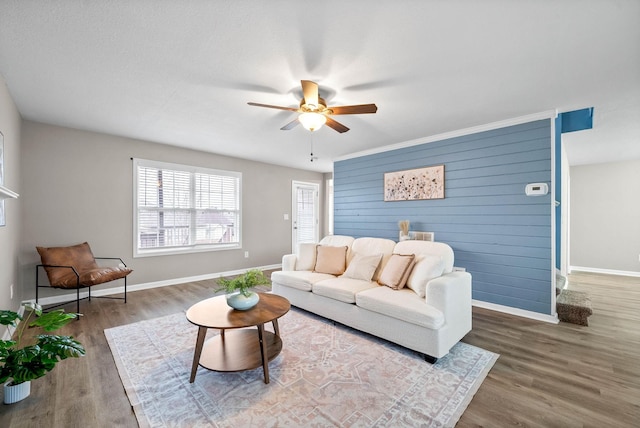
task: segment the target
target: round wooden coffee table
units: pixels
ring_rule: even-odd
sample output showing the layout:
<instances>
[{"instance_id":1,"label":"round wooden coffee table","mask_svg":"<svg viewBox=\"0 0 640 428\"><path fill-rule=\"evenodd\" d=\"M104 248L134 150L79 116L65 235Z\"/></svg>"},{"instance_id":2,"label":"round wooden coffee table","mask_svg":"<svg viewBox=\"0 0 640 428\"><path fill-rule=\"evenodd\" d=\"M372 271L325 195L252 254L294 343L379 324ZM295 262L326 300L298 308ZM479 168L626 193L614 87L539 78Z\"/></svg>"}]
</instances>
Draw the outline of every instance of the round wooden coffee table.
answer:
<instances>
[{"instance_id":1,"label":"round wooden coffee table","mask_svg":"<svg viewBox=\"0 0 640 428\"><path fill-rule=\"evenodd\" d=\"M282 346L277 320L290 310L290 302L285 298L277 295L266 293L258 293L260 297L258 304L249 310L242 311L233 309L227 305L225 296L212 297L195 304L187 310L186 316L189 321L199 327L190 379L190 383L194 383L198 365L210 370L224 372L233 372L254 369L262 365L264 374L264 382L269 384L268 362L272 360L281 352ZM220 335L215 336L205 342L206 333L208 328L221 329ZM264 323L272 322L274 333L264 330ZM256 326L257 330L245 328ZM225 330L234 330L229 332Z\"/></svg>"}]
</instances>

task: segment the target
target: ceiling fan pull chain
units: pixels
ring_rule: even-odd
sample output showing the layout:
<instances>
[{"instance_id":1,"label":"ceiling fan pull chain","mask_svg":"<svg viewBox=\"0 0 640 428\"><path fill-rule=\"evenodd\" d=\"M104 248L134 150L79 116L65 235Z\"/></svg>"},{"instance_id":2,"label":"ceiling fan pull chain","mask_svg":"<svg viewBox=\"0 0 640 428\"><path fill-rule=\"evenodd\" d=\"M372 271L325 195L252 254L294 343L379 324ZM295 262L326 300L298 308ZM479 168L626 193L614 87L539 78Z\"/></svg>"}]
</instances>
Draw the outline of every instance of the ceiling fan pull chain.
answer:
<instances>
[{"instance_id":1,"label":"ceiling fan pull chain","mask_svg":"<svg viewBox=\"0 0 640 428\"><path fill-rule=\"evenodd\" d=\"M310 133L310 162L313 162L313 133Z\"/></svg>"},{"instance_id":2,"label":"ceiling fan pull chain","mask_svg":"<svg viewBox=\"0 0 640 428\"><path fill-rule=\"evenodd\" d=\"M315 158L316 160L317 158L318 157L314 157L313 150L313 132L311 132L310 135L310 162L313 162Z\"/></svg>"}]
</instances>

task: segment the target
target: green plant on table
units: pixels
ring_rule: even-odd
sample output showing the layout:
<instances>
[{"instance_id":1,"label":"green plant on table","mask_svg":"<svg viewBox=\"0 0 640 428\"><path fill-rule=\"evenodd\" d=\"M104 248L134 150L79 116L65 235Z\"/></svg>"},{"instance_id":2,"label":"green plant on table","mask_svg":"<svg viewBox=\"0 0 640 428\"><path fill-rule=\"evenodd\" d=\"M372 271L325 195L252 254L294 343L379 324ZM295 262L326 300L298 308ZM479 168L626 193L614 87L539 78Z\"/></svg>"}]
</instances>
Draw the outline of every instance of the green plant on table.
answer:
<instances>
[{"instance_id":1,"label":"green plant on table","mask_svg":"<svg viewBox=\"0 0 640 428\"><path fill-rule=\"evenodd\" d=\"M62 327L79 315L74 313L67 313L62 309L49 312L43 314L41 306L36 303L30 302L22 304L28 313L24 318L15 312L7 310L0 310L0 325L17 327L16 340L0 340L0 384L11 378L11 384L15 385L42 377L52 370L58 362L70 357L80 357L86 353L84 347L70 336L42 334L35 336L35 344L22 345L23 335L26 327L38 327L46 332L50 332ZM17 320L22 320L18 326Z\"/></svg>"},{"instance_id":2,"label":"green plant on table","mask_svg":"<svg viewBox=\"0 0 640 428\"><path fill-rule=\"evenodd\" d=\"M269 284L270 282L261 270L257 269L252 269L243 274L230 279L221 277L216 282L220 287L214 291L216 292L223 291L228 294L238 291L248 298L251 293L250 288L259 285Z\"/></svg>"}]
</instances>

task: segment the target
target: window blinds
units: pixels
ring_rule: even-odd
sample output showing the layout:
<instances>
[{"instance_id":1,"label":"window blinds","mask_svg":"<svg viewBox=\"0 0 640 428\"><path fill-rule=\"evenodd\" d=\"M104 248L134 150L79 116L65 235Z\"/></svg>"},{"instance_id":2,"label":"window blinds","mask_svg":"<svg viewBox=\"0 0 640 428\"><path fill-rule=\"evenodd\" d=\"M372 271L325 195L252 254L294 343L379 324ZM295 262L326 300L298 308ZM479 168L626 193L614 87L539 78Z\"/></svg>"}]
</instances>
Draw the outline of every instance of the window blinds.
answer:
<instances>
[{"instance_id":1,"label":"window blinds","mask_svg":"<svg viewBox=\"0 0 640 428\"><path fill-rule=\"evenodd\" d=\"M227 248L231 245L237 247L240 242L240 199L241 173L215 170L141 160L137 160L135 168L137 188L136 193L136 249L138 253L152 251L157 254L160 249L202 249Z\"/></svg>"}]
</instances>

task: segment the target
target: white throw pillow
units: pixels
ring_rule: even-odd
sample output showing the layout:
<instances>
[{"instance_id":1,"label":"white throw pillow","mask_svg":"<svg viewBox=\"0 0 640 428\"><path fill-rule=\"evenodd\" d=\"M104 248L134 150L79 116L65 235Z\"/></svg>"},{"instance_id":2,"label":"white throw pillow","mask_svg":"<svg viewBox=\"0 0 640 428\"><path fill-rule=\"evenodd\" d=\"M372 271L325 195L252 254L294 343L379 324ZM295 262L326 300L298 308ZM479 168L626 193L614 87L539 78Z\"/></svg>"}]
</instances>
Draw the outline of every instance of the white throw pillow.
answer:
<instances>
[{"instance_id":1,"label":"white throw pillow","mask_svg":"<svg viewBox=\"0 0 640 428\"><path fill-rule=\"evenodd\" d=\"M426 297L426 286L429 281L442 275L444 270L444 262L440 256L426 255L418 255L416 258L416 262L410 275L407 282L407 287L410 288L422 298Z\"/></svg>"},{"instance_id":2,"label":"white throw pillow","mask_svg":"<svg viewBox=\"0 0 640 428\"><path fill-rule=\"evenodd\" d=\"M300 243L299 248L295 269L298 271L309 271L313 270L316 263L316 243Z\"/></svg>"},{"instance_id":3,"label":"white throw pillow","mask_svg":"<svg viewBox=\"0 0 640 428\"><path fill-rule=\"evenodd\" d=\"M380 262L382 255L380 254L366 256L359 254L355 254L354 258L351 261L342 277L346 277L354 279L359 279L367 281L370 281L374 274Z\"/></svg>"}]
</instances>

